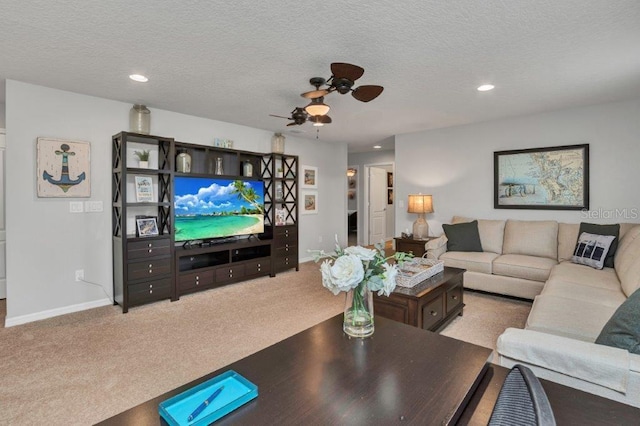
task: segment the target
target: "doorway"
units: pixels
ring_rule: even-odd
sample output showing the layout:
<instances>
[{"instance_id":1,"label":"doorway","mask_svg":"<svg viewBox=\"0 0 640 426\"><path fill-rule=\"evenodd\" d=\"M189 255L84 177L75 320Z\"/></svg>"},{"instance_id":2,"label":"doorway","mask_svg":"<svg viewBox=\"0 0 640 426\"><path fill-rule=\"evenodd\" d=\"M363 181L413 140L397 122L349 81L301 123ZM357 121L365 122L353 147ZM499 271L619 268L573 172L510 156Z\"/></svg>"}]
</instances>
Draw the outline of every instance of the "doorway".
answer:
<instances>
[{"instance_id":1,"label":"doorway","mask_svg":"<svg viewBox=\"0 0 640 426\"><path fill-rule=\"evenodd\" d=\"M347 177L347 197L348 245L350 246L354 246L358 244L358 200L359 196L358 192L359 166L355 165L353 166L348 166L346 175Z\"/></svg>"},{"instance_id":2,"label":"doorway","mask_svg":"<svg viewBox=\"0 0 640 426\"><path fill-rule=\"evenodd\" d=\"M369 164L364 166L365 176L364 182L365 186L363 193L365 212L363 216L364 221L363 232L363 236L365 240L365 244L375 244L382 240L387 241L391 241L395 233L395 214L393 196L393 181L394 163L381 163L379 164Z\"/></svg>"},{"instance_id":3,"label":"doorway","mask_svg":"<svg viewBox=\"0 0 640 426\"><path fill-rule=\"evenodd\" d=\"M0 316L2 317L6 316L6 241L5 218L5 155L6 145L5 130L0 128Z\"/></svg>"}]
</instances>

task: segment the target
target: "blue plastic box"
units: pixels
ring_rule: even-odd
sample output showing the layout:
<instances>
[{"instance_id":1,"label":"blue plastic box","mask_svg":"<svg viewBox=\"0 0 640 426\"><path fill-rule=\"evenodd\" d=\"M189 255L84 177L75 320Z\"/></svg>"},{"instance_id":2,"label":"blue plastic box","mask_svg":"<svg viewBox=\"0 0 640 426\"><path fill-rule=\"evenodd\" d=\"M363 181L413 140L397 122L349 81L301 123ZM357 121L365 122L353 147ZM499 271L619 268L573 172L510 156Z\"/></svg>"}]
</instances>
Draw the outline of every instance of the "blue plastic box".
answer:
<instances>
[{"instance_id":1,"label":"blue plastic box","mask_svg":"<svg viewBox=\"0 0 640 426\"><path fill-rule=\"evenodd\" d=\"M230 370L162 402L159 406L159 413L170 426L196 425L200 426L208 425L217 420L258 396L258 387L233 370ZM212 395L213 391L224 386L222 391L197 417L190 422L188 418L200 404Z\"/></svg>"}]
</instances>

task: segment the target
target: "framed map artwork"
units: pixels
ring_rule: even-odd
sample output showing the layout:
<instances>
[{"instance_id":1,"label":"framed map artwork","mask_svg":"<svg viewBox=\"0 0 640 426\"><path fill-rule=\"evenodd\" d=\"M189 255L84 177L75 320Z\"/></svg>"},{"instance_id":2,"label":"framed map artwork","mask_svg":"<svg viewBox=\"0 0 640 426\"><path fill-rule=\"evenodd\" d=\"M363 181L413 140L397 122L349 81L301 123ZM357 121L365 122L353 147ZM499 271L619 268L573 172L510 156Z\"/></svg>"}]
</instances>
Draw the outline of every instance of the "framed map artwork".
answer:
<instances>
[{"instance_id":1,"label":"framed map artwork","mask_svg":"<svg viewBox=\"0 0 640 426\"><path fill-rule=\"evenodd\" d=\"M589 144L541 148L494 152L494 209L536 209L559 210L589 210Z\"/></svg>"}]
</instances>

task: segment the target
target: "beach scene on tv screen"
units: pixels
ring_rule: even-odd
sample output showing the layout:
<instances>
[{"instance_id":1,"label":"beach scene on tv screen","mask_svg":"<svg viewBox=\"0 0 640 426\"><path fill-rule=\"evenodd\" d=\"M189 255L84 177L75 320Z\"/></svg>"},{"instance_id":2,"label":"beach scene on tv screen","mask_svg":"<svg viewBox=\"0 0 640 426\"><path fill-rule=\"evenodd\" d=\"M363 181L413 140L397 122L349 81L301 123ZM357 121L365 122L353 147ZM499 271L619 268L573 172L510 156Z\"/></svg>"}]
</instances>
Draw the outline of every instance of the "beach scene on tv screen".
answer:
<instances>
[{"instance_id":1,"label":"beach scene on tv screen","mask_svg":"<svg viewBox=\"0 0 640 426\"><path fill-rule=\"evenodd\" d=\"M175 241L186 241L219 238L241 235L256 234L264 232L264 186L262 181L251 181L224 179L185 177L175 177L175 196L174 202L175 216Z\"/></svg>"}]
</instances>

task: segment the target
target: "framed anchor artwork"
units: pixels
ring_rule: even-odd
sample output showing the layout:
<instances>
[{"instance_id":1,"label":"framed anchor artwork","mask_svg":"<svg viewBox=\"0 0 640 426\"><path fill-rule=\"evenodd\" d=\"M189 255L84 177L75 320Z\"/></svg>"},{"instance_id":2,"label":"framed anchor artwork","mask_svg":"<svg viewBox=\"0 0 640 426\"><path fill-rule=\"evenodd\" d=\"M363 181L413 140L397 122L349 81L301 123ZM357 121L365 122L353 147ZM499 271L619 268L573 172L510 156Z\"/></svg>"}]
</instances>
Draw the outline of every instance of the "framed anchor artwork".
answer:
<instances>
[{"instance_id":1,"label":"framed anchor artwork","mask_svg":"<svg viewBox=\"0 0 640 426\"><path fill-rule=\"evenodd\" d=\"M65 140L48 138L37 138L37 196L42 198L57 197L67 198L84 197L90 197L90 142Z\"/></svg>"}]
</instances>

